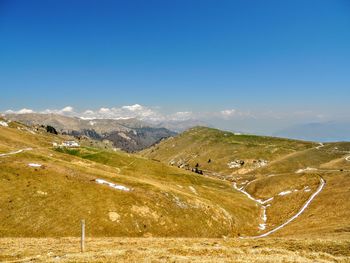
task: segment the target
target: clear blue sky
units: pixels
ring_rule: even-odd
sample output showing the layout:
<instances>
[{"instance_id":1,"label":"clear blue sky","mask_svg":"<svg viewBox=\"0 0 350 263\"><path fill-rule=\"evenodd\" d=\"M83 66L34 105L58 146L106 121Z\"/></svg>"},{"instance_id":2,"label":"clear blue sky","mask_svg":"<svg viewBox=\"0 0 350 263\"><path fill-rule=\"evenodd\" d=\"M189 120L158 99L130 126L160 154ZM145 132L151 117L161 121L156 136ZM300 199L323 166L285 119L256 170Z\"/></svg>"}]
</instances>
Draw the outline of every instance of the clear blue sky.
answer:
<instances>
[{"instance_id":1,"label":"clear blue sky","mask_svg":"<svg viewBox=\"0 0 350 263\"><path fill-rule=\"evenodd\" d=\"M157 106L170 111L213 111L233 108L244 111L270 111L275 112L312 111L316 113L329 113L333 116L350 113L350 0L264 0L218 1L214 0L102 1L63 1L32 1L0 0L0 110L27 108L37 109L58 108L70 105L80 109L118 106L136 104Z\"/></svg>"}]
</instances>

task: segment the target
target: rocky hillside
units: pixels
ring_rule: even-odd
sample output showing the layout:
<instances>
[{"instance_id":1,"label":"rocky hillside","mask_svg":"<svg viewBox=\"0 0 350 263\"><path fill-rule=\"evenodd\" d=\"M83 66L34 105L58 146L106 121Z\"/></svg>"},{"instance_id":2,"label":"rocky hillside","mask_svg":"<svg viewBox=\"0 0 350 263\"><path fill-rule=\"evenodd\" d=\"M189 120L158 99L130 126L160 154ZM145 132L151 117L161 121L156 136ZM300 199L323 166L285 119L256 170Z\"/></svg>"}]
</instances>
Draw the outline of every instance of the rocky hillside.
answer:
<instances>
[{"instance_id":1,"label":"rocky hillside","mask_svg":"<svg viewBox=\"0 0 350 263\"><path fill-rule=\"evenodd\" d=\"M31 126L36 125L49 125L53 127L62 134L71 135L77 137L86 136L95 140L108 140L112 142L115 148L119 148L128 152L135 152L146 148L158 142L162 139L175 135L175 132L169 130L161 127L154 127L147 123L134 119L122 119L118 120L108 119L102 119L86 120L75 117L70 117L54 114L45 114L31 113L29 114L7 114L6 118L10 120L17 121Z\"/></svg>"}]
</instances>

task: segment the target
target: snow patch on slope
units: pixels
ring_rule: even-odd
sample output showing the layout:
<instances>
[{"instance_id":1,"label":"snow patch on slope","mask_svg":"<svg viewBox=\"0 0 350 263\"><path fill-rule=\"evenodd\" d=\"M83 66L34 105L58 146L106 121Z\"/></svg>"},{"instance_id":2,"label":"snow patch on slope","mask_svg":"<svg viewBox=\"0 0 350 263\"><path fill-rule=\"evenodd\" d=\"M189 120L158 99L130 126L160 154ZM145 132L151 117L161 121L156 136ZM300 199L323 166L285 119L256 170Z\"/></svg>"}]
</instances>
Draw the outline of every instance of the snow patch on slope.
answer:
<instances>
[{"instance_id":1,"label":"snow patch on slope","mask_svg":"<svg viewBox=\"0 0 350 263\"><path fill-rule=\"evenodd\" d=\"M29 163L28 166L33 167L41 167L42 165L41 164L33 163Z\"/></svg>"},{"instance_id":2,"label":"snow patch on slope","mask_svg":"<svg viewBox=\"0 0 350 263\"><path fill-rule=\"evenodd\" d=\"M301 173L309 171L315 171L318 169L314 168L308 167L303 169L299 169L294 173Z\"/></svg>"},{"instance_id":3,"label":"snow patch on slope","mask_svg":"<svg viewBox=\"0 0 350 263\"><path fill-rule=\"evenodd\" d=\"M109 187L120 190L125 191L130 191L130 188L126 187L122 185L118 185L107 181L102 179L95 179L96 183L109 186Z\"/></svg>"},{"instance_id":4,"label":"snow patch on slope","mask_svg":"<svg viewBox=\"0 0 350 263\"><path fill-rule=\"evenodd\" d=\"M290 194L292 191L288 190L287 191L283 191L278 194L278 195L282 196Z\"/></svg>"}]
</instances>

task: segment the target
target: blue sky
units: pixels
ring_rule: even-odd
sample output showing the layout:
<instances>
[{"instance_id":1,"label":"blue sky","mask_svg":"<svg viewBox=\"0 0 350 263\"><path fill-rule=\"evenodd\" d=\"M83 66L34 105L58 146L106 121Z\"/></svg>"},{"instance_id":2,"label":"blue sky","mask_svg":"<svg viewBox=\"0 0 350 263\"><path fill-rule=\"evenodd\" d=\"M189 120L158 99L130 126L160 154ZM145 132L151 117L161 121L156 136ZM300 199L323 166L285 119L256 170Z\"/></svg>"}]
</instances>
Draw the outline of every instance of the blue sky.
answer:
<instances>
[{"instance_id":1,"label":"blue sky","mask_svg":"<svg viewBox=\"0 0 350 263\"><path fill-rule=\"evenodd\" d=\"M90 109L97 112L100 108L121 108L126 105L140 104L145 109L172 116L178 112L191 112L194 117L208 120L223 128L264 132L271 132L295 123L344 119L350 117L350 2L346 0L314 0L258 1L250 0L234 1L195 0L123 1L32 1L0 0L0 111L15 110L25 108L41 111L48 109L61 109L70 105L77 113ZM229 116L219 113L235 109Z\"/></svg>"}]
</instances>

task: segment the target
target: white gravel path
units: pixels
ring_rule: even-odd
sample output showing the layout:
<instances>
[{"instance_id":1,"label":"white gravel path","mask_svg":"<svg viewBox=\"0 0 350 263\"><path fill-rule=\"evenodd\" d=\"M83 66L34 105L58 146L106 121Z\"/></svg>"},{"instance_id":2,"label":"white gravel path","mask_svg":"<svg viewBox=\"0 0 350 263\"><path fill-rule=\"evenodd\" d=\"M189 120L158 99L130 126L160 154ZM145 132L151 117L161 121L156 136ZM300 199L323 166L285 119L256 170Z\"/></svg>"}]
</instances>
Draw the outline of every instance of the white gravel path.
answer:
<instances>
[{"instance_id":1,"label":"white gravel path","mask_svg":"<svg viewBox=\"0 0 350 263\"><path fill-rule=\"evenodd\" d=\"M7 153L4 153L0 154L0 157L3 157L16 154L26 151L29 151L33 149L31 148L24 148L26 149L21 149L16 151L12 151Z\"/></svg>"},{"instance_id":2,"label":"white gravel path","mask_svg":"<svg viewBox=\"0 0 350 263\"><path fill-rule=\"evenodd\" d=\"M319 149L325 146L323 143L319 143L319 146L315 147L318 151Z\"/></svg>"},{"instance_id":3,"label":"white gravel path","mask_svg":"<svg viewBox=\"0 0 350 263\"><path fill-rule=\"evenodd\" d=\"M321 192L325 185L325 180L322 178L320 178L320 182L319 186L315 192L311 195L307 201L295 215L290 218L282 224L275 228L263 234L256 236L240 237L243 238L260 238L265 237L275 232L284 227L297 218L301 215L310 204L317 195Z\"/></svg>"}]
</instances>

